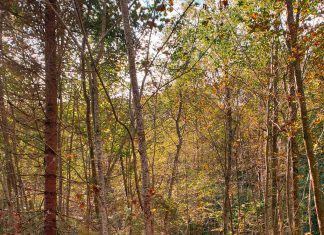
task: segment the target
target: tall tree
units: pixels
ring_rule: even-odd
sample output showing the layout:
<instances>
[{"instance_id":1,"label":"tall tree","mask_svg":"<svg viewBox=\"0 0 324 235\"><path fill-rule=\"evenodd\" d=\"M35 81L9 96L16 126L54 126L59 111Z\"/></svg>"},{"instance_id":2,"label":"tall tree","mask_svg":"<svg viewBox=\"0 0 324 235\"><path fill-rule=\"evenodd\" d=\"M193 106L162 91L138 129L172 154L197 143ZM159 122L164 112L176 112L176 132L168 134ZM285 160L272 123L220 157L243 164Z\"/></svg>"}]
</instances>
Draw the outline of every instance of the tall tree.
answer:
<instances>
[{"instance_id":1,"label":"tall tree","mask_svg":"<svg viewBox=\"0 0 324 235\"><path fill-rule=\"evenodd\" d=\"M44 208L45 217L44 232L48 235L55 235L57 231L56 222L56 179L57 157L57 114L58 110L57 105L57 79L56 34L56 16L54 10L56 6L56 0L50 0L46 3L45 10L45 36L44 34L45 46L44 50L45 56L45 127L44 131L45 141L45 175Z\"/></svg>"},{"instance_id":2,"label":"tall tree","mask_svg":"<svg viewBox=\"0 0 324 235\"><path fill-rule=\"evenodd\" d=\"M150 177L150 173L148 161L146 141L145 132L144 119L143 114L137 77L135 57L135 51L132 33L132 30L130 26L128 4L128 0L121 0L120 5L122 15L125 38L128 55L128 66L131 83L131 87L133 96L133 101L135 112L139 152L141 159L142 185L143 205L145 232L146 235L150 235L154 233L153 222L153 216L151 210L151 204L152 198Z\"/></svg>"},{"instance_id":3,"label":"tall tree","mask_svg":"<svg viewBox=\"0 0 324 235\"><path fill-rule=\"evenodd\" d=\"M293 56L291 41L292 42L290 34L287 36L286 42L288 50L288 74L287 72L288 79L288 96L289 118L289 122L290 124L288 138L288 159L287 164L291 162L290 166L291 176L289 174L286 180L287 180L287 190L288 202L291 201L291 205L287 205L288 209L292 208L291 213L288 211L291 215L292 219L292 234L300 234L299 210L298 193L298 154L298 147L296 137L297 108L296 98L295 83L294 61L292 60ZM292 192L290 192L290 181L290 177L292 180ZM288 213L288 221L290 216Z\"/></svg>"},{"instance_id":4,"label":"tall tree","mask_svg":"<svg viewBox=\"0 0 324 235\"><path fill-rule=\"evenodd\" d=\"M301 67L301 55L300 48L297 41L298 37L300 6L299 4L295 18L294 15L293 0L286 0L287 12L287 21L290 39L291 50L294 51L293 56L293 63L294 67L297 96L298 100L302 124L304 144L308 161L308 165L310 174L310 178L312 183L314 194L314 199L320 233L324 235L324 203L322 193L320 187L320 181L318 167L315 156L314 151L314 147L312 134L310 128L308 121L308 113L305 95L304 90L304 86Z\"/></svg>"}]
</instances>

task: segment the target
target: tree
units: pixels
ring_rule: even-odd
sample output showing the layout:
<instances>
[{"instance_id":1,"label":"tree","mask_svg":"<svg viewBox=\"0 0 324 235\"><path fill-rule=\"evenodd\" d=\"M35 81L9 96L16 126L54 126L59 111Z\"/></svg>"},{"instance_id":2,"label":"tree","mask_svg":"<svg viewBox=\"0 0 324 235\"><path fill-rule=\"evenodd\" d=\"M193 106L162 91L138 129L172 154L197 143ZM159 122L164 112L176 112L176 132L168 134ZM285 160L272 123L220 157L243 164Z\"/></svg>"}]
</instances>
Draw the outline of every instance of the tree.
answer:
<instances>
[{"instance_id":1,"label":"tree","mask_svg":"<svg viewBox=\"0 0 324 235\"><path fill-rule=\"evenodd\" d=\"M138 140L139 152L141 158L142 174L142 183L143 203L143 207L145 230L145 234L149 235L154 233L153 226L153 216L151 212L151 201L152 195L151 188L150 175L148 162L146 141L145 134L144 120L143 116L139 90L137 79L136 69L135 62L135 53L132 32L129 21L129 15L128 4L127 0L122 0L120 5L122 14L124 29L125 38L128 55L128 66L131 82L131 86L133 97L133 102L135 111L135 115L137 131Z\"/></svg>"},{"instance_id":2,"label":"tree","mask_svg":"<svg viewBox=\"0 0 324 235\"><path fill-rule=\"evenodd\" d=\"M45 141L45 180L44 203L45 222L44 227L44 232L49 235L56 234L57 229L56 226L56 187L57 141L57 79L56 46L56 18L54 10L56 6L56 0L50 0L45 7L45 33L44 37L45 43L44 53L45 55L45 121L44 123L45 127L44 131Z\"/></svg>"},{"instance_id":3,"label":"tree","mask_svg":"<svg viewBox=\"0 0 324 235\"><path fill-rule=\"evenodd\" d=\"M308 113L306 101L304 91L304 87L301 68L301 62L300 53L298 48L299 46L297 42L297 35L299 24L299 13L294 18L292 1L288 0L286 1L287 9L287 20L290 38L291 51L296 50L293 54L293 64L294 68L296 89L300 112L302 123L304 144L305 146L309 169L312 185L314 192L314 199L320 233L323 234L324 232L324 204L321 190L320 189L320 181L318 169L314 153L313 139L308 122Z\"/></svg>"}]
</instances>

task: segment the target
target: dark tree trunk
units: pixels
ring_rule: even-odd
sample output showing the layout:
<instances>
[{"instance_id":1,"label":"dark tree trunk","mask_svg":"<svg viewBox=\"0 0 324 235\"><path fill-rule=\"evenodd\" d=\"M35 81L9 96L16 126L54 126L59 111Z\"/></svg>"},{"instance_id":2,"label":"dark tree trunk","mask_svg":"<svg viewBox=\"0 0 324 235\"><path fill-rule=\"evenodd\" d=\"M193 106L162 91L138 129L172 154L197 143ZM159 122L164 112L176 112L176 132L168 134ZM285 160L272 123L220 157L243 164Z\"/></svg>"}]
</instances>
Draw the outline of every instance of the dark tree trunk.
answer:
<instances>
[{"instance_id":1,"label":"dark tree trunk","mask_svg":"<svg viewBox=\"0 0 324 235\"><path fill-rule=\"evenodd\" d=\"M57 230L56 225L56 183L57 141L57 80L56 57L56 32L55 34L56 25L54 8L57 0L49 0L45 8L45 87L45 128L44 132L45 138L45 192L44 194L45 226L44 230L46 235L55 235Z\"/></svg>"}]
</instances>

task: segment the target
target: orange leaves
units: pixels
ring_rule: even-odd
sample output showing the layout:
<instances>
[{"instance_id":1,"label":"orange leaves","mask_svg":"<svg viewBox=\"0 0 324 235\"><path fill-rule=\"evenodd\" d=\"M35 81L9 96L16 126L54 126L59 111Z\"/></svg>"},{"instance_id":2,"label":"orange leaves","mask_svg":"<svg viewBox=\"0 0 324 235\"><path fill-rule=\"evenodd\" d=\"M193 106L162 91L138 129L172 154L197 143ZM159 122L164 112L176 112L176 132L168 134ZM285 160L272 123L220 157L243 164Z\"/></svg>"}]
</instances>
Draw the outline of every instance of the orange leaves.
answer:
<instances>
[{"instance_id":1,"label":"orange leaves","mask_svg":"<svg viewBox=\"0 0 324 235\"><path fill-rule=\"evenodd\" d=\"M314 124L318 125L319 124L323 121L324 121L324 114L318 114L315 120L314 119Z\"/></svg>"},{"instance_id":2,"label":"orange leaves","mask_svg":"<svg viewBox=\"0 0 324 235\"><path fill-rule=\"evenodd\" d=\"M150 195L154 195L155 193L155 189L154 188L150 188L149 191Z\"/></svg>"},{"instance_id":3,"label":"orange leaves","mask_svg":"<svg viewBox=\"0 0 324 235\"><path fill-rule=\"evenodd\" d=\"M164 2L156 6L155 10L159 12L164 12L165 17L167 15L167 11L172 12L173 10L174 0L168 0L169 6L167 9L167 4Z\"/></svg>"},{"instance_id":4,"label":"orange leaves","mask_svg":"<svg viewBox=\"0 0 324 235\"><path fill-rule=\"evenodd\" d=\"M83 200L83 194L81 193L77 193L75 194L76 202L77 204L80 209L84 209L86 205L84 201Z\"/></svg>"},{"instance_id":5,"label":"orange leaves","mask_svg":"<svg viewBox=\"0 0 324 235\"><path fill-rule=\"evenodd\" d=\"M79 203L79 207L80 209L84 209L85 208L85 204L86 203L83 202Z\"/></svg>"},{"instance_id":6,"label":"orange leaves","mask_svg":"<svg viewBox=\"0 0 324 235\"><path fill-rule=\"evenodd\" d=\"M251 18L254 20L256 20L258 16L258 14L254 12L254 13L251 14Z\"/></svg>"},{"instance_id":7,"label":"orange leaves","mask_svg":"<svg viewBox=\"0 0 324 235\"><path fill-rule=\"evenodd\" d=\"M156 11L163 12L166 10L166 7L164 3L161 4L156 6Z\"/></svg>"},{"instance_id":8,"label":"orange leaves","mask_svg":"<svg viewBox=\"0 0 324 235\"><path fill-rule=\"evenodd\" d=\"M71 153L69 154L64 155L64 157L68 160L76 159L78 157L77 154Z\"/></svg>"}]
</instances>

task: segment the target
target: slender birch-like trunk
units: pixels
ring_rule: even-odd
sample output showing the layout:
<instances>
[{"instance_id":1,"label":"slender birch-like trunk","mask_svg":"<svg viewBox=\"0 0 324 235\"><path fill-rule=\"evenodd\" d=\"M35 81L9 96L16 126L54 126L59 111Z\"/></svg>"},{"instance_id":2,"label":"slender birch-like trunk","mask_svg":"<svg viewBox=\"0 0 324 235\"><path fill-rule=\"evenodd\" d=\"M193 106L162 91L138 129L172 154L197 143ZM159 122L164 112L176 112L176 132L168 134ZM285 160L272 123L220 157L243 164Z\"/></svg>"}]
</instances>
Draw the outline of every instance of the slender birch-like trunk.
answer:
<instances>
[{"instance_id":1,"label":"slender birch-like trunk","mask_svg":"<svg viewBox=\"0 0 324 235\"><path fill-rule=\"evenodd\" d=\"M133 97L133 101L135 112L135 116L137 128L137 135L138 139L139 153L141 158L142 176L143 209L144 215L145 234L150 235L154 233L153 228L153 216L151 210L151 203L152 197L151 190L150 173L148 161L146 142L145 133L144 120L141 102L140 101L140 96L137 78L135 62L135 52L132 34L132 31L130 25L129 19L128 0L121 0L120 3L124 29L125 38L128 55L128 59L129 71L131 82Z\"/></svg>"}]
</instances>

